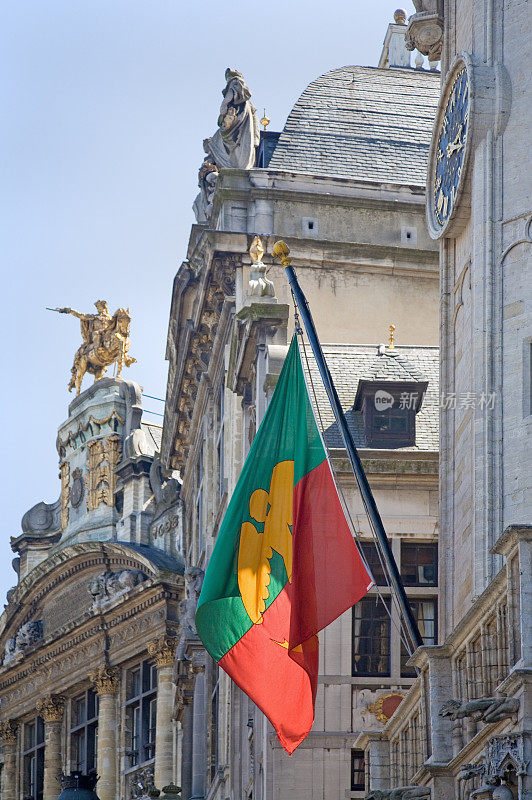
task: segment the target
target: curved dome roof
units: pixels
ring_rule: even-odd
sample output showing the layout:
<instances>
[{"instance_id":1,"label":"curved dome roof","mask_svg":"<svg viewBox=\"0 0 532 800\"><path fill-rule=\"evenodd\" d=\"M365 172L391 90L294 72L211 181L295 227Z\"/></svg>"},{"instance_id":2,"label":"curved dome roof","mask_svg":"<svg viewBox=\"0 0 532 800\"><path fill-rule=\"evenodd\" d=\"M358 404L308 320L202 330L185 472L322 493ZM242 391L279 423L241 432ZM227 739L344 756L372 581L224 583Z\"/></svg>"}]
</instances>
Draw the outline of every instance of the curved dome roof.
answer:
<instances>
[{"instance_id":1,"label":"curved dome roof","mask_svg":"<svg viewBox=\"0 0 532 800\"><path fill-rule=\"evenodd\" d=\"M425 185L425 171L435 114L440 92L440 73L414 69L384 69L369 67L347 66L329 72L310 83L292 109L269 164L269 169L325 175L375 182Z\"/></svg>"}]
</instances>

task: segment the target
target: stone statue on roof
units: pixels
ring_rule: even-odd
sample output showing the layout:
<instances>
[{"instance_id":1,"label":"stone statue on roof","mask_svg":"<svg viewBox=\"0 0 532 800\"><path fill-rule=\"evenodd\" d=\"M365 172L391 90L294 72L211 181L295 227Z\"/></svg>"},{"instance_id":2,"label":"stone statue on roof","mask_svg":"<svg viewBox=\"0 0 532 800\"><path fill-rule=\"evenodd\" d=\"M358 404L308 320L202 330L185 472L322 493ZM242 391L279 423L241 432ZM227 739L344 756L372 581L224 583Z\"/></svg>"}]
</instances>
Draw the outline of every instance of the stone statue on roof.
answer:
<instances>
[{"instance_id":1,"label":"stone statue on roof","mask_svg":"<svg viewBox=\"0 0 532 800\"><path fill-rule=\"evenodd\" d=\"M206 155L198 173L198 184L200 191L192 205L198 223L203 224L208 223L212 213L213 201L219 169L226 168L251 169L255 164L255 152L260 140L260 131L256 110L250 101L251 93L239 71L228 68L225 73L226 85L222 93L223 98L218 119L218 129L213 136L204 140L203 147Z\"/></svg>"},{"instance_id":2,"label":"stone statue on roof","mask_svg":"<svg viewBox=\"0 0 532 800\"><path fill-rule=\"evenodd\" d=\"M255 163L255 150L259 143L260 131L256 110L250 101L251 93L241 73L237 70L227 68L225 73L226 85L222 93L223 97L218 120L218 129L212 137L206 140L204 144L209 160L219 168L229 167L241 169L251 169Z\"/></svg>"}]
</instances>

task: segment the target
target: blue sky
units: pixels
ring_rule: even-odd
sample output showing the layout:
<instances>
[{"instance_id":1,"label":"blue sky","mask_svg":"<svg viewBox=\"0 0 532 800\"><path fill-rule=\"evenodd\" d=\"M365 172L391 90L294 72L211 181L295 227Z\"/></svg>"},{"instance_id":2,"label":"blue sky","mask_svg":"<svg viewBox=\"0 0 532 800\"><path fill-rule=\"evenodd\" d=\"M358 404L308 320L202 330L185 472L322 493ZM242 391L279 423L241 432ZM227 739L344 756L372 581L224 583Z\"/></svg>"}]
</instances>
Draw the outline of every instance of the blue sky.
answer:
<instances>
[{"instance_id":1,"label":"blue sky","mask_svg":"<svg viewBox=\"0 0 532 800\"><path fill-rule=\"evenodd\" d=\"M138 360L124 375L141 383L146 393L164 398L167 368L164 356L172 280L185 255L204 137L214 134L227 65L242 70L260 112L266 107L272 130L281 130L292 105L309 82L325 71L348 64L376 65L388 23L397 5L391 2L281 1L186 4L177 0L33 0L3 0L0 41L1 160L0 225L3 297L1 321L1 396L3 456L1 462L0 609L6 590L17 581L11 565L10 537L19 535L21 515L38 501L55 502L59 493L56 435L71 399L66 387L75 350L80 342L79 321L45 311L45 306L69 306L89 312L97 298L108 299L112 314L117 306L131 307L131 352ZM145 408L161 413L161 403L146 399Z\"/></svg>"}]
</instances>

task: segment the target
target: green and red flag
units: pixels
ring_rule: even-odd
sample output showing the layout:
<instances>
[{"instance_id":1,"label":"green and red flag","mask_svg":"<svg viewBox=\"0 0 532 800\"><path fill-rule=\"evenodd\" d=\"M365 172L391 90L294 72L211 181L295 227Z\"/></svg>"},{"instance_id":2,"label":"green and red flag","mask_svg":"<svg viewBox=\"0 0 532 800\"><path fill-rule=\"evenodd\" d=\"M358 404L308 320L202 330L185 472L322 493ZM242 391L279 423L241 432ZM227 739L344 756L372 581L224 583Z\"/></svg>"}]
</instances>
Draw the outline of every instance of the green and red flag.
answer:
<instances>
[{"instance_id":1,"label":"green and red flag","mask_svg":"<svg viewBox=\"0 0 532 800\"><path fill-rule=\"evenodd\" d=\"M294 334L275 392L251 447L218 534L198 603L196 618L197 631L207 651L272 722L282 746L291 754L309 733L313 723L319 659L318 633L366 594L372 583L347 524L306 388L297 340Z\"/></svg>"}]
</instances>

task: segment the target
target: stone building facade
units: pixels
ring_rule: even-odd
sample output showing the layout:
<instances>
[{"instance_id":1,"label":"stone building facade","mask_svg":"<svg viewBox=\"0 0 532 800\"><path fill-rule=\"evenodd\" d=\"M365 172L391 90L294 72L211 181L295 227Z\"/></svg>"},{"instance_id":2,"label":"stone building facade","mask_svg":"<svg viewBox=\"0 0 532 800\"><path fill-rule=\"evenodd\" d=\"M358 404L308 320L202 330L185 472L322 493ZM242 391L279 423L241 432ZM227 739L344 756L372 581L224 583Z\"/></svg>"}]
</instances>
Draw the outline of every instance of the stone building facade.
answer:
<instances>
[{"instance_id":1,"label":"stone building facade","mask_svg":"<svg viewBox=\"0 0 532 800\"><path fill-rule=\"evenodd\" d=\"M445 401L441 411L440 560L440 646L421 648L412 658L421 674L396 714L378 737L368 732L357 743L366 749L370 761L369 782L373 797L388 797L393 788L410 784L422 785L432 799L532 798L530 585L532 536L531 359L532 324L530 160L527 122L531 105L531 82L524 66L530 56L530 4L526 2L498 2L420 0L408 25L409 42L442 61L442 92L435 123L427 176L427 224L433 238L439 240L441 275L441 383Z\"/></svg>"},{"instance_id":2,"label":"stone building facade","mask_svg":"<svg viewBox=\"0 0 532 800\"><path fill-rule=\"evenodd\" d=\"M169 373L161 452L162 466L182 474L183 554L199 588L229 497L273 391L295 323L286 276L271 256L274 241L285 238L315 319L343 403L427 642L434 643L437 637L438 349L438 253L424 226L425 170L439 81L436 71L412 68L404 43L406 27L400 18L389 27L379 68L347 67L327 73L310 84L295 105L281 134L262 136L256 168L242 169L213 163L216 148L206 144L195 207L198 223L192 228L187 255L174 280L167 347ZM184 798L273 800L365 796L363 753L354 743L363 729L379 732L416 679L400 641L397 612L386 587L379 586L385 604L374 593L323 632L315 728L291 759L281 750L267 720L204 652L190 616L176 658L175 716L182 727L181 781ZM353 523L378 582L382 582L369 529L347 460L310 359L322 427ZM380 389L392 395L398 420L382 422L375 412L374 393ZM226 97L246 86L240 73L229 71ZM380 345L394 324L400 345ZM230 113L224 105L221 120Z\"/></svg>"},{"instance_id":3,"label":"stone building facade","mask_svg":"<svg viewBox=\"0 0 532 800\"><path fill-rule=\"evenodd\" d=\"M161 788L179 779L177 754L179 731L173 719L174 654L179 637L185 579L184 561L180 551L181 523L180 483L171 476L164 477L158 456L162 428L142 422L141 389L135 382L102 378L70 403L67 420L59 427L57 439L61 487L59 499L54 504L39 503L23 515L21 535L12 539L18 583L8 594L8 601L0 620L0 736L3 762L1 779L3 800L55 800L61 789L57 776L75 771L99 776L97 791L100 800L142 796L154 783Z\"/></svg>"}]
</instances>

